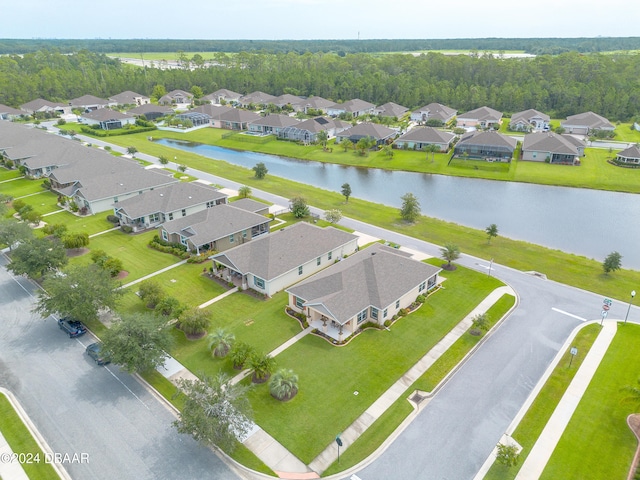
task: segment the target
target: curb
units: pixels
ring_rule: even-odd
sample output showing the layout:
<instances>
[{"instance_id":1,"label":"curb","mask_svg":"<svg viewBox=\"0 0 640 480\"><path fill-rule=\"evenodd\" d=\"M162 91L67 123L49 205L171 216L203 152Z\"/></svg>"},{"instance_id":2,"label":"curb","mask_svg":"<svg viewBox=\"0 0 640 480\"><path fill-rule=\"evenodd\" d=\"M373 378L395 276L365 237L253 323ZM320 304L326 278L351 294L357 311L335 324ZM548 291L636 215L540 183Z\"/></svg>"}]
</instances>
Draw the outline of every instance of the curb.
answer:
<instances>
[{"instance_id":1,"label":"curb","mask_svg":"<svg viewBox=\"0 0 640 480\"><path fill-rule=\"evenodd\" d=\"M46 454L53 456L53 451L50 447L42 435L38 430L17 399L12 392L3 387L0 387L0 392L4 394L15 411L42 451ZM61 464L52 461L50 464L62 480L72 480L72 478Z\"/></svg>"}]
</instances>

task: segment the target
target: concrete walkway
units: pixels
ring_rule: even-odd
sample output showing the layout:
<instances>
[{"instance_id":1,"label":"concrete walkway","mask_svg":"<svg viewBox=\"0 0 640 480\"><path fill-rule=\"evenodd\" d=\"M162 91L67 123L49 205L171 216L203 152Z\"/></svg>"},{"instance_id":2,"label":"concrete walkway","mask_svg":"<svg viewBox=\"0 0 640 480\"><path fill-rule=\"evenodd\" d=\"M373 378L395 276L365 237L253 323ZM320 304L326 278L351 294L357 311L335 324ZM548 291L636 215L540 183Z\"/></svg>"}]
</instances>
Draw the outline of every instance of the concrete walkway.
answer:
<instances>
[{"instance_id":1,"label":"concrete walkway","mask_svg":"<svg viewBox=\"0 0 640 480\"><path fill-rule=\"evenodd\" d=\"M605 321L602 329L571 383L553 413L517 475L516 480L535 480L539 478L544 470L555 448L595 373L600 363L604 357L617 331L617 320ZM561 352L567 351L565 347Z\"/></svg>"},{"instance_id":2,"label":"concrete walkway","mask_svg":"<svg viewBox=\"0 0 640 480\"><path fill-rule=\"evenodd\" d=\"M187 263L187 260L183 260L164 268L142 277L124 285L118 288L124 289L136 284L153 277L160 274Z\"/></svg>"},{"instance_id":3,"label":"concrete walkway","mask_svg":"<svg viewBox=\"0 0 640 480\"><path fill-rule=\"evenodd\" d=\"M199 310L207 307L216 302L221 300L234 293L238 291L238 287L235 287L224 293L219 295L208 301L198 306Z\"/></svg>"},{"instance_id":4,"label":"concrete walkway","mask_svg":"<svg viewBox=\"0 0 640 480\"><path fill-rule=\"evenodd\" d=\"M342 432L341 437L343 444L342 450L343 452L352 444L397 400L403 396L408 388L416 381L471 327L473 317L479 314L484 313L505 294L509 294L515 296L515 292L508 286L496 288L440 341L370 406L367 410ZM337 447L332 443L310 463L309 467L316 472L321 473L337 460Z\"/></svg>"}]
</instances>

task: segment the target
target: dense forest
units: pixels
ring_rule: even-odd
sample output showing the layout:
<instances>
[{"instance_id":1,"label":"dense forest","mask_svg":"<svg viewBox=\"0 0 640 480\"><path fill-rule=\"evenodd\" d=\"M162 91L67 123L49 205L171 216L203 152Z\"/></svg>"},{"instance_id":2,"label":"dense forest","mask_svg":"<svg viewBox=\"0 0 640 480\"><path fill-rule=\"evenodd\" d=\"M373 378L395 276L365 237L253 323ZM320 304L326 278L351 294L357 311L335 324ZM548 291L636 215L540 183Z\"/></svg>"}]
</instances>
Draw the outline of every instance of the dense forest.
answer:
<instances>
[{"instance_id":1,"label":"dense forest","mask_svg":"<svg viewBox=\"0 0 640 480\"><path fill-rule=\"evenodd\" d=\"M640 49L640 37L599 37L597 38L481 38L459 39L387 39L349 40L186 40L164 39L0 39L0 54L22 54L50 48L54 48L63 53L69 53L85 50L101 53L122 52L138 53L145 52L222 52L233 53L244 52L285 53L291 52L300 53L338 53L342 55L348 53L400 52L432 50L470 50L483 51L520 50L533 54L556 54L572 51L587 53Z\"/></svg>"},{"instance_id":2,"label":"dense forest","mask_svg":"<svg viewBox=\"0 0 640 480\"><path fill-rule=\"evenodd\" d=\"M241 52L233 55L215 54L215 65L208 65L193 57L182 69L141 68L125 64L101 54L85 51L67 55L55 51L44 50L29 54L0 56L0 102L14 107L39 97L54 101L65 101L88 93L105 98L128 89L150 96L155 85L163 85L167 91L174 89L188 90L197 85L206 94L223 87L243 94L259 90L275 95L290 93L303 96L318 95L335 101L359 98L378 104L392 101L410 108L416 108L431 102L440 102L462 112L484 105L509 113L533 107L556 118L591 110L614 120L627 121L640 115L640 55L615 55L567 53L523 59L504 59L491 56L446 56L435 52L417 56L402 54L374 55L366 54L298 53L274 54Z\"/></svg>"}]
</instances>

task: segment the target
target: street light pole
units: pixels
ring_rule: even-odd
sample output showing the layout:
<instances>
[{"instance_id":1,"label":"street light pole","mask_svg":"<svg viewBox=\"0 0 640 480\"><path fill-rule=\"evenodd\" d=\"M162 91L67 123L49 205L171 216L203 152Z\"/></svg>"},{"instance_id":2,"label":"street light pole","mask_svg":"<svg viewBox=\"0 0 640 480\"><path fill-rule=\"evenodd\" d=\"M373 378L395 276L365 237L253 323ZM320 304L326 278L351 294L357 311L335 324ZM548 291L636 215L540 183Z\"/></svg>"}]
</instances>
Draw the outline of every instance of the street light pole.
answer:
<instances>
[{"instance_id":1,"label":"street light pole","mask_svg":"<svg viewBox=\"0 0 640 480\"><path fill-rule=\"evenodd\" d=\"M631 296L625 318L624 322L626 325L633 299L634 298L636 294L635 290L631 292Z\"/></svg>"}]
</instances>

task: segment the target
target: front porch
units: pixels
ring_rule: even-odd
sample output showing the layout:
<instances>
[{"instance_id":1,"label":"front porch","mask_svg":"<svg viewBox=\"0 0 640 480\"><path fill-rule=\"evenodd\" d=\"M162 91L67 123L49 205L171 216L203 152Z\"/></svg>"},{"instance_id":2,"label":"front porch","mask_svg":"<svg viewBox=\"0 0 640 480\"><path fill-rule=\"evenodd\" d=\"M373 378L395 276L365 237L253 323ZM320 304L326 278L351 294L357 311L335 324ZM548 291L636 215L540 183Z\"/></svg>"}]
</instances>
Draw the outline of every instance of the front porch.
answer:
<instances>
[{"instance_id":1,"label":"front porch","mask_svg":"<svg viewBox=\"0 0 640 480\"><path fill-rule=\"evenodd\" d=\"M341 342L353 334L349 324L341 325L334 320L324 317L315 319L309 318L309 326L317 330L321 333L329 337L337 342Z\"/></svg>"}]
</instances>

